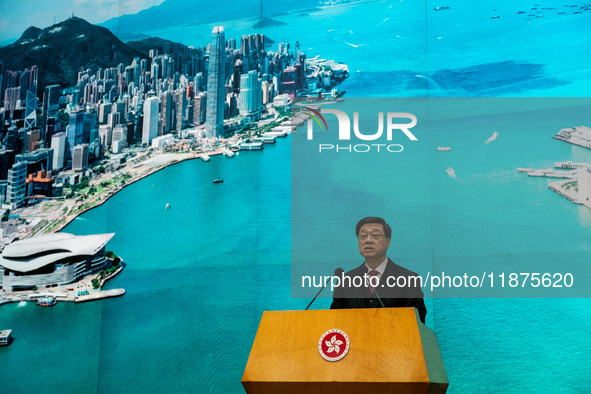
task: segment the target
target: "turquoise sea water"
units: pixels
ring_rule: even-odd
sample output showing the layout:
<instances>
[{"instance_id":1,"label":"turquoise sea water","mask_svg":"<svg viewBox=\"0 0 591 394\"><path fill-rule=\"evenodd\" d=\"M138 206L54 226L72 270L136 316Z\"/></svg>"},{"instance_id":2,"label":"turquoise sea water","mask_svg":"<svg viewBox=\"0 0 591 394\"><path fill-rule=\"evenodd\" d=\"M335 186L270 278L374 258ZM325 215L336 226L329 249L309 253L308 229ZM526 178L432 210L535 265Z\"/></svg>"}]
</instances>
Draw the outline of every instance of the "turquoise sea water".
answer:
<instances>
[{"instance_id":1,"label":"turquoise sea water","mask_svg":"<svg viewBox=\"0 0 591 394\"><path fill-rule=\"evenodd\" d=\"M107 247L124 258L128 267L106 287L127 289L124 297L80 305L58 304L54 309L14 304L0 307L0 326L14 329L15 343L0 350L2 392L86 393L205 392L242 393L240 380L263 310L304 309L310 299L292 297L291 252L302 247L292 243L292 224L302 222L291 210L304 208L301 197L315 201L309 225L314 233L331 235L342 227L342 232L305 251L321 262L349 269L359 263L351 226L368 210L380 212L397 225L391 253L406 266L418 269L481 261L483 266L526 259L550 270L588 262L591 249L591 211L573 204L547 189L548 179L533 179L515 172L516 167L548 168L558 160L591 161L590 151L550 139L559 128L591 123L588 113L570 109L515 130L500 121L493 130L485 117L469 118L461 130L445 119L437 120L415 148L405 143L410 155L379 159L360 177L350 170L353 163L341 158L319 167L292 157L292 136L258 152L242 152L234 160L216 156L208 164L197 160L176 164L124 189L102 206L79 217L64 230L74 234L116 232ZM590 89L591 75L582 55L589 47L588 14L552 15L523 22L511 1L476 7L465 2L449 2L451 10L430 12L439 3L375 2L277 18L289 24L262 31L277 41L300 42L309 56L319 55L348 63L352 76L342 86L353 96L481 96L585 96ZM591 303L590 299L493 299L427 298L427 325L437 333L453 393L585 392L591 385L587 358L591 343L589 326ZM205 45L211 26L171 30L158 35L194 45ZM229 37L250 32L251 20L223 23ZM318 299L312 308L328 309L330 299ZM435 154L435 146L452 146L452 152ZM493 131L500 132L496 142L483 144ZM458 179L449 178L445 169L453 166ZM213 185L211 180L223 175L224 185ZM306 164L310 166L309 178L303 177ZM543 6L563 8L558 2Z\"/></svg>"}]
</instances>

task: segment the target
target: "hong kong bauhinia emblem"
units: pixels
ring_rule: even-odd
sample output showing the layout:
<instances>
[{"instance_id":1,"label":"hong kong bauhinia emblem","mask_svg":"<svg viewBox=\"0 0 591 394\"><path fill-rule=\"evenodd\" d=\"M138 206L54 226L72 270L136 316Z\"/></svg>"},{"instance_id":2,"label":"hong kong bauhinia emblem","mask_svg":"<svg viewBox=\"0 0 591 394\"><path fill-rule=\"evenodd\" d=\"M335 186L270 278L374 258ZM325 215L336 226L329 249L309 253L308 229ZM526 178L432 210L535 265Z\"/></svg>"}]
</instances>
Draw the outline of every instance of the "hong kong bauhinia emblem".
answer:
<instances>
[{"instance_id":1,"label":"hong kong bauhinia emblem","mask_svg":"<svg viewBox=\"0 0 591 394\"><path fill-rule=\"evenodd\" d=\"M350 341L347 335L344 331L337 329L332 329L325 332L320 338L318 345L318 350L320 354L325 360L332 362L341 360L348 352L350 345Z\"/></svg>"}]
</instances>

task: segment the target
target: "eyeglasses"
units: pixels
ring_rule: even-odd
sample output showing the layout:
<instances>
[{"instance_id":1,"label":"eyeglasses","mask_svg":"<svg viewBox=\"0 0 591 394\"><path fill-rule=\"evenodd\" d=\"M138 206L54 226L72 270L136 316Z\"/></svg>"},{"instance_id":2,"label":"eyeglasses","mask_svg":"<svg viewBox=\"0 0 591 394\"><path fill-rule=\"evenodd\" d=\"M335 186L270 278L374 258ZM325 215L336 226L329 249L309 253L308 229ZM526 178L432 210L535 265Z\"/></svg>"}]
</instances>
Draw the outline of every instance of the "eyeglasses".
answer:
<instances>
[{"instance_id":1,"label":"eyeglasses","mask_svg":"<svg viewBox=\"0 0 591 394\"><path fill-rule=\"evenodd\" d=\"M378 241L382 238L384 238L387 236L380 234L374 233L372 234L362 233L358 235L359 240L360 240L364 241L370 238L374 240Z\"/></svg>"}]
</instances>

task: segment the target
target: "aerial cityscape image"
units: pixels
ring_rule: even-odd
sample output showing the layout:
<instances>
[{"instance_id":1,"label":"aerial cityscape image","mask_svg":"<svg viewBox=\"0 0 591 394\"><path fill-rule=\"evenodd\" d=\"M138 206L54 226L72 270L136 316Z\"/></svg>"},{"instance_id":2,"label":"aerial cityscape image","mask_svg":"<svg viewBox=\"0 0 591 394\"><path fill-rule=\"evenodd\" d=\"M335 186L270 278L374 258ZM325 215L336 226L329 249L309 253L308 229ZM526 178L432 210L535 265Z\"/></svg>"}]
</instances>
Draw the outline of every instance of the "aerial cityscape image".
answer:
<instances>
[{"instance_id":1,"label":"aerial cityscape image","mask_svg":"<svg viewBox=\"0 0 591 394\"><path fill-rule=\"evenodd\" d=\"M338 304L334 280L364 263L371 269L365 245L386 245L389 268L394 263L417 275L426 313L420 317L437 338L450 393L588 392L591 383L587 360L591 343L591 160L591 28L591 3L495 0L490 2L387 0L223 0L106 0L0 1L0 361L3 393L245 393L242 382L264 311L325 311ZM364 232L360 220L367 217L385 218L384 234ZM356 357L354 340L348 357Z\"/></svg>"}]
</instances>

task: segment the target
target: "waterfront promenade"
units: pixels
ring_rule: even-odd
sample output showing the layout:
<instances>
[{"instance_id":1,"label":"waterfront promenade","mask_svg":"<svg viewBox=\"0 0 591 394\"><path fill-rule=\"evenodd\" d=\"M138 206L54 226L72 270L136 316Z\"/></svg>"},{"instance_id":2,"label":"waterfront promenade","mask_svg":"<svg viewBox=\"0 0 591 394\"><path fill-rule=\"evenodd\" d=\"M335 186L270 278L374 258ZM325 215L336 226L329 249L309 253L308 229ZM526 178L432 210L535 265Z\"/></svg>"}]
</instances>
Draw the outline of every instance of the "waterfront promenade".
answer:
<instances>
[{"instance_id":1,"label":"waterfront promenade","mask_svg":"<svg viewBox=\"0 0 591 394\"><path fill-rule=\"evenodd\" d=\"M19 215L19 220L25 222L18 226L17 235L20 239L38 235L60 231L81 214L103 204L110 198L128 186L169 166L188 160L199 159L199 154L195 152L175 152L153 151L140 154L115 171L99 175L89 181L89 187L95 187L97 191L94 195L79 196L68 199L49 199L38 204L15 210L10 214ZM223 149L217 149L206 153L210 156L223 155Z\"/></svg>"},{"instance_id":2,"label":"waterfront promenade","mask_svg":"<svg viewBox=\"0 0 591 394\"><path fill-rule=\"evenodd\" d=\"M121 296L125 294L125 289L111 289L102 291L101 289L106 282L119 274L125 266L122 261L120 267L112 273L107 275L99 280L99 285L96 290L92 284L92 280L99 277L99 274L95 274L89 275L76 282L48 289L29 291L20 291L16 293L8 292L4 290L0 293L0 305L9 303L32 302L37 302L40 298L45 297L53 298L58 302L72 302L77 303Z\"/></svg>"}]
</instances>

